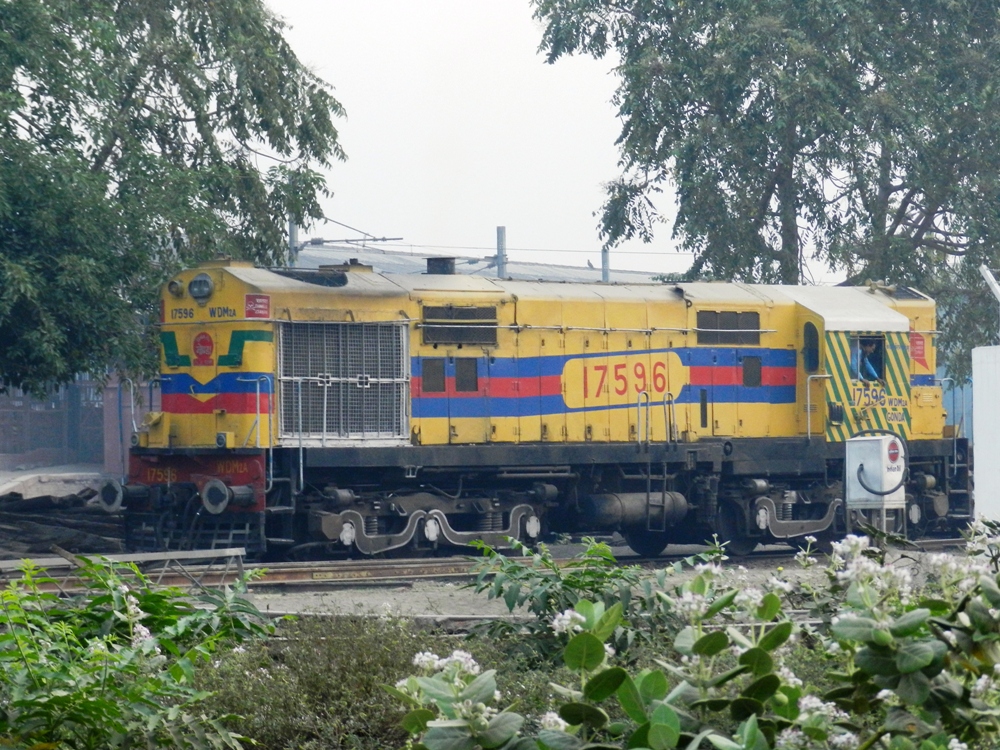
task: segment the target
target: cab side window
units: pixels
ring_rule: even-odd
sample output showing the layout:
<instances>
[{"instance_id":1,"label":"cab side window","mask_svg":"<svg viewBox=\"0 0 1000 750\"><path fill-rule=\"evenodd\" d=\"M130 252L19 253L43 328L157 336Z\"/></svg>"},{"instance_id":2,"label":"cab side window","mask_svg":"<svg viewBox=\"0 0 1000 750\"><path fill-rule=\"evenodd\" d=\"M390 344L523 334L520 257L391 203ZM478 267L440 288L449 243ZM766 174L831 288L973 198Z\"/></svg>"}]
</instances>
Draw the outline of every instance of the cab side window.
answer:
<instances>
[{"instance_id":1,"label":"cab side window","mask_svg":"<svg viewBox=\"0 0 1000 750\"><path fill-rule=\"evenodd\" d=\"M810 322L804 324L803 333L803 361L805 371L810 374L817 372L819 369L819 335L816 326Z\"/></svg>"},{"instance_id":2,"label":"cab side window","mask_svg":"<svg viewBox=\"0 0 1000 750\"><path fill-rule=\"evenodd\" d=\"M883 337L865 336L851 338L851 375L853 379L864 381L878 381L884 379L884 355L885 343Z\"/></svg>"}]
</instances>

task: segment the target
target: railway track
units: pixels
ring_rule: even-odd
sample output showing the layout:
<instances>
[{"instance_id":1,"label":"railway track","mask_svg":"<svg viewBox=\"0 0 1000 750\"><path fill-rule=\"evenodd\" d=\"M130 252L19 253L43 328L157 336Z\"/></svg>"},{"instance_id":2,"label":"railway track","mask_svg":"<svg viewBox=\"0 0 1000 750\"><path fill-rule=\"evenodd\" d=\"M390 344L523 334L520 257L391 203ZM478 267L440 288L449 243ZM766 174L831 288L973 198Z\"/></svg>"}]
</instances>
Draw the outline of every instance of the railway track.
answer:
<instances>
[{"instance_id":1,"label":"railway track","mask_svg":"<svg viewBox=\"0 0 1000 750\"><path fill-rule=\"evenodd\" d=\"M470 579L478 560L467 556L424 559L379 559L275 563L257 566L245 566L242 557L243 549L235 549L167 554L109 555L106 559L135 563L155 586L189 588L220 588L234 583L249 567L260 571L250 585L254 592L327 590L348 587L400 586L422 581ZM80 589L83 583L77 574L80 564L79 556L58 549L59 557L35 559L34 563L46 569L54 582L49 588L69 593ZM772 561L779 563L793 557L795 549L773 546L758 550L744 557L730 559L727 564L760 568ZM706 548L692 546L682 554L673 554L652 558L621 556L618 562L623 565L637 565L647 570L668 567ZM923 540L916 545L923 551L941 551L964 546L965 539ZM19 561L0 561L0 584L19 577ZM560 562L571 563L574 557Z\"/></svg>"}]
</instances>

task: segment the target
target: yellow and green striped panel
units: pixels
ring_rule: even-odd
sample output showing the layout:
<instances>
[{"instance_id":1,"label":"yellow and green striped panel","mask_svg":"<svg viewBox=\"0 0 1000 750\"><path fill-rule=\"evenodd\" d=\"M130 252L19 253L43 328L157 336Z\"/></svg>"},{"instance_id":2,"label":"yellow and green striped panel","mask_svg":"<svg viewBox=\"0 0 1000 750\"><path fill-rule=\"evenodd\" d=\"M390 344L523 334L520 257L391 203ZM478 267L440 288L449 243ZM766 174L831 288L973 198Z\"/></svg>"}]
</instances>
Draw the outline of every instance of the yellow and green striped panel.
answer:
<instances>
[{"instance_id":1,"label":"yellow and green striped panel","mask_svg":"<svg viewBox=\"0 0 1000 750\"><path fill-rule=\"evenodd\" d=\"M910 361L908 332L853 332L829 331L825 333L826 351L826 371L831 377L827 382L826 395L828 403L840 403L844 408L844 421L840 424L827 423L826 438L832 442L842 442L858 431L868 429L890 430L906 438L910 438ZM851 338L874 337L885 339L883 355L885 388L878 386L878 390L866 389L862 381L851 378Z\"/></svg>"}]
</instances>

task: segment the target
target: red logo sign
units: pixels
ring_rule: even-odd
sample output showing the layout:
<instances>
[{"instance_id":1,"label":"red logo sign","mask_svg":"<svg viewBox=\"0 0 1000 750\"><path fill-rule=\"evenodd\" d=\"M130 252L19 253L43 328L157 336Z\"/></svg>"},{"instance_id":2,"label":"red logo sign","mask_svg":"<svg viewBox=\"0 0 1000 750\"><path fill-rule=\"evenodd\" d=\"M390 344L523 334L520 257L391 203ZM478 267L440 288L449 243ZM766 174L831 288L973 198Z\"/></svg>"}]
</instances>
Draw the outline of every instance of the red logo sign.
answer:
<instances>
[{"instance_id":1,"label":"red logo sign","mask_svg":"<svg viewBox=\"0 0 1000 750\"><path fill-rule=\"evenodd\" d=\"M270 318L270 297L267 295L253 294L245 294L245 318Z\"/></svg>"},{"instance_id":2,"label":"red logo sign","mask_svg":"<svg viewBox=\"0 0 1000 750\"><path fill-rule=\"evenodd\" d=\"M898 460L900 453L900 448L898 443L894 440L889 443L887 450L888 456L890 462L894 463Z\"/></svg>"},{"instance_id":3,"label":"red logo sign","mask_svg":"<svg viewBox=\"0 0 1000 750\"><path fill-rule=\"evenodd\" d=\"M214 345L211 335L205 332L201 332L194 337L193 344L193 351L195 355L193 365L198 366L204 366L213 365L214 361L212 355L214 349Z\"/></svg>"}]
</instances>

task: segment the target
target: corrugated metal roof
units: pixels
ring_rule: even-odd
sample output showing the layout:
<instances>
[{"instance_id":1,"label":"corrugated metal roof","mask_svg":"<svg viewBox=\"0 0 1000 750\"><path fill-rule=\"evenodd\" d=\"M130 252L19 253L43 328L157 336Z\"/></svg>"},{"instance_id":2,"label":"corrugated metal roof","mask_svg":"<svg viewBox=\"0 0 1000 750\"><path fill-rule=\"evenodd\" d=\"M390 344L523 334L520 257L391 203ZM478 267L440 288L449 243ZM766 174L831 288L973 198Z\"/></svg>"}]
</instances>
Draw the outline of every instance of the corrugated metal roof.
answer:
<instances>
[{"instance_id":1,"label":"corrugated metal roof","mask_svg":"<svg viewBox=\"0 0 1000 750\"><path fill-rule=\"evenodd\" d=\"M322 265L335 265L348 263L352 257L362 264L371 265L376 272L394 275L416 275L425 273L428 254L418 254L356 246L324 245L306 245L298 254L296 266L304 268L317 268ZM507 278L515 280L580 283L601 283L601 268L578 267L507 260ZM497 279L495 259L491 256L486 258L454 256L456 274ZM654 276L658 274L632 271L611 270L609 275L610 283L634 284L639 283L655 283Z\"/></svg>"}]
</instances>

